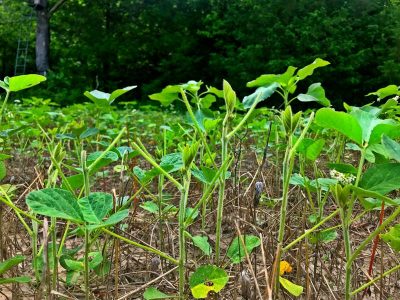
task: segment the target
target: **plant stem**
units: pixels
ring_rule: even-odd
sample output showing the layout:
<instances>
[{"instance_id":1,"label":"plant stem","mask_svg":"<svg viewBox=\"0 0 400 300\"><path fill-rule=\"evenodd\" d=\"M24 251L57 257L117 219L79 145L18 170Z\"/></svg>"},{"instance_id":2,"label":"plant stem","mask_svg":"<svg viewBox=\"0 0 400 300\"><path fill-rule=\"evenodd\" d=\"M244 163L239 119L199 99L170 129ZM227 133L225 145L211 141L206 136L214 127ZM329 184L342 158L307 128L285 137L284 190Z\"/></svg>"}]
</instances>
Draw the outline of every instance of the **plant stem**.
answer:
<instances>
[{"instance_id":1,"label":"plant stem","mask_svg":"<svg viewBox=\"0 0 400 300\"><path fill-rule=\"evenodd\" d=\"M179 274L179 299L184 299L185 289L185 266L186 258L185 231L186 227L185 225L186 213L186 209L188 198L188 194L190 182L190 170L185 170L185 173L183 177L183 189L181 192L181 197L179 205L179 268L178 266Z\"/></svg>"},{"instance_id":2,"label":"plant stem","mask_svg":"<svg viewBox=\"0 0 400 300\"><path fill-rule=\"evenodd\" d=\"M223 208L225 193L225 181L226 167L222 168L221 167L220 184L217 208L216 232L216 236L215 253L216 251L215 260L217 265L219 265L220 257L220 249L221 231L223 212ZM226 159L227 153L227 142L228 144L227 135L227 126L229 116L227 114L224 120L223 125L221 143L221 160L223 163Z\"/></svg>"},{"instance_id":3,"label":"plant stem","mask_svg":"<svg viewBox=\"0 0 400 300\"><path fill-rule=\"evenodd\" d=\"M0 112L0 126L2 125L2 121L5 108L7 102L10 94L10 92L8 89L6 92L6 95L1 107Z\"/></svg>"},{"instance_id":4,"label":"plant stem","mask_svg":"<svg viewBox=\"0 0 400 300\"><path fill-rule=\"evenodd\" d=\"M86 223L84 228L85 236L85 247L84 262L85 296L85 300L89 300L90 295L89 288L89 258L90 244L89 231L86 225ZM84 180L84 186L85 196L89 198L90 192L89 170L89 169L86 164L86 151L82 151L81 156L81 161Z\"/></svg>"},{"instance_id":5,"label":"plant stem","mask_svg":"<svg viewBox=\"0 0 400 300\"><path fill-rule=\"evenodd\" d=\"M109 230L105 228L100 229L104 232L129 244L144 250L151 253L155 254L163 258L164 258L170 262L175 265L179 265L179 261L170 256L163 252L159 251L159 250L133 241Z\"/></svg>"},{"instance_id":6,"label":"plant stem","mask_svg":"<svg viewBox=\"0 0 400 300\"><path fill-rule=\"evenodd\" d=\"M357 289L351 292L350 295L353 296L355 295L366 288L385 277L398 270L400 270L400 264L396 266L387 271L373 279L368 282Z\"/></svg>"}]
</instances>

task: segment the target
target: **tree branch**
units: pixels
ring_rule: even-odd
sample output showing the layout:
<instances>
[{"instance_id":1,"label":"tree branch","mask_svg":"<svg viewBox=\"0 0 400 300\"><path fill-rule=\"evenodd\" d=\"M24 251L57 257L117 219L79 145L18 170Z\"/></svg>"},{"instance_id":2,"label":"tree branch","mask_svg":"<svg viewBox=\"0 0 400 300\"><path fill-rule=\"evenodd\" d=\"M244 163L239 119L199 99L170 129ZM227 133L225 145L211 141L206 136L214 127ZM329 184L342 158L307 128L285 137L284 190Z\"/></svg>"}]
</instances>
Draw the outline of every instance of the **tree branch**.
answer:
<instances>
[{"instance_id":1,"label":"tree branch","mask_svg":"<svg viewBox=\"0 0 400 300\"><path fill-rule=\"evenodd\" d=\"M48 14L48 18L52 18L51 17L64 3L68 0L60 0L49 10Z\"/></svg>"}]
</instances>

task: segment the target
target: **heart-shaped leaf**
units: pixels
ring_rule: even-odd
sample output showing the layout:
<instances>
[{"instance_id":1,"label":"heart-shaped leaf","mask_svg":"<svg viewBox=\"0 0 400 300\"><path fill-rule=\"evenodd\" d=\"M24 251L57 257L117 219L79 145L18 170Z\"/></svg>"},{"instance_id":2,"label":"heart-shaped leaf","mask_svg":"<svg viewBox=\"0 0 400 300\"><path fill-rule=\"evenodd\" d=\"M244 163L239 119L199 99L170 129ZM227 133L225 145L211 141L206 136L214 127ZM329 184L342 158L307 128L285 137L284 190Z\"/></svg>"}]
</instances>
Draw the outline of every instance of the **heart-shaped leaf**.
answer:
<instances>
[{"instance_id":1,"label":"heart-shaped leaf","mask_svg":"<svg viewBox=\"0 0 400 300\"><path fill-rule=\"evenodd\" d=\"M77 201L72 193L68 191L56 188L49 188L31 192L27 197L26 200L27 205L36 213L51 217L60 218L73 221L73 222L82 223L84 219Z\"/></svg>"},{"instance_id":2,"label":"heart-shaped leaf","mask_svg":"<svg viewBox=\"0 0 400 300\"><path fill-rule=\"evenodd\" d=\"M196 271L191 275L189 279L189 283L193 297L196 299L203 299L207 297L210 291L217 293L224 288L227 283L229 278L225 270L213 265L203 265L196 269Z\"/></svg>"},{"instance_id":3,"label":"heart-shaped leaf","mask_svg":"<svg viewBox=\"0 0 400 300\"><path fill-rule=\"evenodd\" d=\"M245 251L243 246L238 236L232 242L229 248L228 247L227 255L233 264L240 263L245 257ZM247 252L250 254L254 248L258 247L261 243L260 238L256 236L252 235L243 235L242 237L244 241L246 248Z\"/></svg>"},{"instance_id":4,"label":"heart-shaped leaf","mask_svg":"<svg viewBox=\"0 0 400 300\"><path fill-rule=\"evenodd\" d=\"M112 195L107 193L97 192L91 194L87 197L79 199L78 203L84 219L87 223L98 224L102 223L104 218L111 209L112 209L113 205Z\"/></svg>"},{"instance_id":5,"label":"heart-shaped leaf","mask_svg":"<svg viewBox=\"0 0 400 300\"><path fill-rule=\"evenodd\" d=\"M364 173L360 182L359 186L364 189L376 192L383 195L400 188L400 163L388 163L382 164L375 165L371 167Z\"/></svg>"},{"instance_id":6,"label":"heart-shaped leaf","mask_svg":"<svg viewBox=\"0 0 400 300\"><path fill-rule=\"evenodd\" d=\"M270 84L270 85L257 88L255 92L248 96L244 97L243 101L242 102L244 106L245 109L247 109L254 105L255 105L263 101L271 96L279 86L279 83L275 82L274 82Z\"/></svg>"},{"instance_id":7,"label":"heart-shaped leaf","mask_svg":"<svg viewBox=\"0 0 400 300\"><path fill-rule=\"evenodd\" d=\"M42 75L32 74L28 74L26 75L22 75L10 77L9 80L8 87L11 92L14 92L29 88L39 84L47 79L43 76Z\"/></svg>"}]
</instances>

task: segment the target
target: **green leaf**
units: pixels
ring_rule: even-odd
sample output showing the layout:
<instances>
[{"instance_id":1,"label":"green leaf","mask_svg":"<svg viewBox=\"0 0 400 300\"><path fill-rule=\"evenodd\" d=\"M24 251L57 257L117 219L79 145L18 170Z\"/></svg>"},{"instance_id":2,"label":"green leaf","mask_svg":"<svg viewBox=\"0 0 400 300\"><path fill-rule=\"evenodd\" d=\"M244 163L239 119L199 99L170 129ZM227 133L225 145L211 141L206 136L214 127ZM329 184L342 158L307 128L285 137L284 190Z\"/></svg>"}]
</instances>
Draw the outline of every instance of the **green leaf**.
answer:
<instances>
[{"instance_id":1,"label":"green leaf","mask_svg":"<svg viewBox=\"0 0 400 300\"><path fill-rule=\"evenodd\" d=\"M77 284L80 277L80 272L78 271L68 271L66 277L66 282L67 286L71 286L72 285Z\"/></svg>"},{"instance_id":2,"label":"green leaf","mask_svg":"<svg viewBox=\"0 0 400 300\"><path fill-rule=\"evenodd\" d=\"M201 108L210 108L213 103L216 102L216 97L214 95L208 94L205 97L201 98L200 99L200 104Z\"/></svg>"},{"instance_id":3,"label":"green leaf","mask_svg":"<svg viewBox=\"0 0 400 300\"><path fill-rule=\"evenodd\" d=\"M349 114L344 112L338 112L330 108L322 108L317 111L315 120L318 125L325 128L335 129L360 145L362 144L363 137L362 133L362 129L356 118Z\"/></svg>"},{"instance_id":4,"label":"green leaf","mask_svg":"<svg viewBox=\"0 0 400 300\"><path fill-rule=\"evenodd\" d=\"M83 216L80 210L78 203L73 194L68 191L60 189L54 188L49 188L31 192L27 197L26 200L27 205L32 209L34 213L41 214L46 216L60 218L73 221L74 222L80 223L84 221Z\"/></svg>"},{"instance_id":5,"label":"green leaf","mask_svg":"<svg viewBox=\"0 0 400 300\"><path fill-rule=\"evenodd\" d=\"M87 223L98 224L102 223L103 219L112 208L113 206L113 199L111 194L99 192L94 192L96 193L92 193L87 197L82 198L77 201L84 219Z\"/></svg>"},{"instance_id":6,"label":"green leaf","mask_svg":"<svg viewBox=\"0 0 400 300\"><path fill-rule=\"evenodd\" d=\"M326 66L330 64L329 62L319 58L318 58L314 60L314 62L298 70L297 75L299 80L302 80L309 76L313 74L314 70L317 68Z\"/></svg>"},{"instance_id":7,"label":"green leaf","mask_svg":"<svg viewBox=\"0 0 400 300\"><path fill-rule=\"evenodd\" d=\"M168 299L172 296L170 296L164 293L159 291L157 288L153 287L150 287L146 289L143 295L143 298L146 300L164 299Z\"/></svg>"},{"instance_id":8,"label":"green leaf","mask_svg":"<svg viewBox=\"0 0 400 300\"><path fill-rule=\"evenodd\" d=\"M379 193L383 195L400 188L400 163L388 163L384 164L380 164L370 167L363 175L359 185L361 188Z\"/></svg>"},{"instance_id":9,"label":"green leaf","mask_svg":"<svg viewBox=\"0 0 400 300\"><path fill-rule=\"evenodd\" d=\"M195 299L203 299L207 297L209 292L212 291L215 293L217 293L224 288L227 283L229 278L225 270L213 265L203 265L196 269L196 271L190 276L189 281L189 285L191 289L192 294Z\"/></svg>"},{"instance_id":10,"label":"green leaf","mask_svg":"<svg viewBox=\"0 0 400 300\"><path fill-rule=\"evenodd\" d=\"M22 276L22 277L4 278L0 278L0 286L1 284L18 283L27 283L31 282L31 278L27 276Z\"/></svg>"},{"instance_id":11,"label":"green leaf","mask_svg":"<svg viewBox=\"0 0 400 300\"><path fill-rule=\"evenodd\" d=\"M237 236L232 242L229 248L228 247L227 255L233 264L240 263L245 257L245 251L241 242ZM247 251L250 254L254 248L258 247L261 243L259 237L252 235L242 235Z\"/></svg>"},{"instance_id":12,"label":"green leaf","mask_svg":"<svg viewBox=\"0 0 400 300\"><path fill-rule=\"evenodd\" d=\"M310 145L306 148L306 152L305 154L306 158L312 161L315 161L319 156L325 144L325 140L323 139L319 139L315 141Z\"/></svg>"},{"instance_id":13,"label":"green leaf","mask_svg":"<svg viewBox=\"0 0 400 300\"><path fill-rule=\"evenodd\" d=\"M159 206L155 203L152 201L146 201L140 205L140 207L149 212L155 214L159 212Z\"/></svg>"},{"instance_id":14,"label":"green leaf","mask_svg":"<svg viewBox=\"0 0 400 300\"><path fill-rule=\"evenodd\" d=\"M275 82L274 82L269 85L270 86L265 86L257 88L256 91L252 94L248 96L244 97L243 102L242 100L245 109L247 109L254 105L259 103L270 97L275 91L279 86L279 83Z\"/></svg>"},{"instance_id":15,"label":"green leaf","mask_svg":"<svg viewBox=\"0 0 400 300\"><path fill-rule=\"evenodd\" d=\"M297 97L298 100L302 102L316 102L324 106L330 106L330 101L326 98L324 89L321 85L321 83L315 83L311 85L310 85L306 94L299 94Z\"/></svg>"},{"instance_id":16,"label":"green leaf","mask_svg":"<svg viewBox=\"0 0 400 300\"><path fill-rule=\"evenodd\" d=\"M161 93L156 93L148 96L152 100L159 101L163 106L167 106L169 105L176 100L179 99L179 95L181 88L180 86L176 85L170 85L163 89Z\"/></svg>"},{"instance_id":17,"label":"green leaf","mask_svg":"<svg viewBox=\"0 0 400 300\"><path fill-rule=\"evenodd\" d=\"M109 101L110 95L111 94L107 93L97 90L90 91L92 92L86 91L85 90L84 95L92 101L96 106L101 107L109 107L110 105Z\"/></svg>"},{"instance_id":18,"label":"green leaf","mask_svg":"<svg viewBox=\"0 0 400 300\"><path fill-rule=\"evenodd\" d=\"M108 100L109 103L111 104L115 99L124 94L137 87L138 86L130 86L120 89L114 90L111 94Z\"/></svg>"},{"instance_id":19,"label":"green leaf","mask_svg":"<svg viewBox=\"0 0 400 300\"><path fill-rule=\"evenodd\" d=\"M88 256L89 256L89 268L93 270L94 269L101 264L103 260L103 256L101 252L97 251L95 252L90 252Z\"/></svg>"},{"instance_id":20,"label":"green leaf","mask_svg":"<svg viewBox=\"0 0 400 300\"><path fill-rule=\"evenodd\" d=\"M29 88L39 84L47 79L43 76L41 75L33 74L29 74L27 75L22 75L10 77L8 86L10 91L14 92Z\"/></svg>"},{"instance_id":21,"label":"green leaf","mask_svg":"<svg viewBox=\"0 0 400 300\"><path fill-rule=\"evenodd\" d=\"M395 226L390 228L388 233L382 234L380 235L382 239L390 245L395 251L400 252L400 224L396 224Z\"/></svg>"},{"instance_id":22,"label":"green leaf","mask_svg":"<svg viewBox=\"0 0 400 300\"><path fill-rule=\"evenodd\" d=\"M384 147L389 158L392 159L397 160L395 161L400 162L400 144L390 138L385 135L383 135L382 138L382 144Z\"/></svg>"},{"instance_id":23,"label":"green leaf","mask_svg":"<svg viewBox=\"0 0 400 300\"><path fill-rule=\"evenodd\" d=\"M99 131L97 128L89 128L87 129L83 132L80 134L79 138L82 139L88 138L88 137L96 135L100 132Z\"/></svg>"},{"instance_id":24,"label":"green leaf","mask_svg":"<svg viewBox=\"0 0 400 300\"><path fill-rule=\"evenodd\" d=\"M291 294L294 296L298 297L299 296L303 293L303 287L295 284L287 279L283 278L284 277L279 276L279 281L282 286L283 287Z\"/></svg>"},{"instance_id":25,"label":"green leaf","mask_svg":"<svg viewBox=\"0 0 400 300\"><path fill-rule=\"evenodd\" d=\"M0 263L0 275L1 275L12 268L13 267L19 264L25 260L25 256L19 255L17 255Z\"/></svg>"},{"instance_id":26,"label":"green leaf","mask_svg":"<svg viewBox=\"0 0 400 300\"><path fill-rule=\"evenodd\" d=\"M124 209L126 210L122 210L118 211L110 216L107 220L99 224L93 225L89 225L86 227L90 230L92 230L105 227L112 226L120 222L124 219L129 216L129 209Z\"/></svg>"},{"instance_id":27,"label":"green leaf","mask_svg":"<svg viewBox=\"0 0 400 300\"><path fill-rule=\"evenodd\" d=\"M360 202L364 209L369 210L380 210L382 205L382 201L381 199L369 198L360 197ZM398 199L392 199L390 203L387 201L385 201L385 207L396 206L400 205L400 198L396 198Z\"/></svg>"},{"instance_id":28,"label":"green leaf","mask_svg":"<svg viewBox=\"0 0 400 300\"><path fill-rule=\"evenodd\" d=\"M7 171L4 161L0 161L0 181L4 179L6 177Z\"/></svg>"},{"instance_id":29,"label":"green leaf","mask_svg":"<svg viewBox=\"0 0 400 300\"><path fill-rule=\"evenodd\" d=\"M67 267L67 270L78 271L83 271L84 269L84 265L83 261L79 261L71 259L65 259L64 261Z\"/></svg>"},{"instance_id":30,"label":"green leaf","mask_svg":"<svg viewBox=\"0 0 400 300\"><path fill-rule=\"evenodd\" d=\"M379 100L385 98L389 96L399 95L398 86L394 85L389 85L387 86L379 89L375 92L370 92L372 93L367 94L367 96L374 95L378 96L378 98Z\"/></svg>"},{"instance_id":31,"label":"green leaf","mask_svg":"<svg viewBox=\"0 0 400 300\"><path fill-rule=\"evenodd\" d=\"M202 250L205 255L211 255L212 251L211 245L209 244L207 236L192 236L192 240L195 246L196 246L201 250Z\"/></svg>"},{"instance_id":32,"label":"green leaf","mask_svg":"<svg viewBox=\"0 0 400 300\"><path fill-rule=\"evenodd\" d=\"M310 242L314 244L318 241L324 243L328 243L335 240L337 238L338 234L336 230L332 229L328 230L326 230L319 232L315 234L310 235Z\"/></svg>"},{"instance_id":33,"label":"green leaf","mask_svg":"<svg viewBox=\"0 0 400 300\"><path fill-rule=\"evenodd\" d=\"M103 151L98 151L90 154L87 158L87 163L90 168L92 168L91 174L95 173L95 172L101 168L106 166L114 162L119 160L118 154L116 152L112 151L108 151L105 155L101 160L97 162L95 166L91 166L96 160L99 157L103 154Z\"/></svg>"},{"instance_id":34,"label":"green leaf","mask_svg":"<svg viewBox=\"0 0 400 300\"><path fill-rule=\"evenodd\" d=\"M350 164L338 163L328 163L329 170L330 169L332 169L337 171L341 173L347 174L351 174L355 175L357 174L357 170L354 166Z\"/></svg>"},{"instance_id":35,"label":"green leaf","mask_svg":"<svg viewBox=\"0 0 400 300\"><path fill-rule=\"evenodd\" d=\"M236 99L236 94L229 83L225 80L223 80L223 88L224 98L227 110L228 113L232 113L235 107Z\"/></svg>"}]
</instances>

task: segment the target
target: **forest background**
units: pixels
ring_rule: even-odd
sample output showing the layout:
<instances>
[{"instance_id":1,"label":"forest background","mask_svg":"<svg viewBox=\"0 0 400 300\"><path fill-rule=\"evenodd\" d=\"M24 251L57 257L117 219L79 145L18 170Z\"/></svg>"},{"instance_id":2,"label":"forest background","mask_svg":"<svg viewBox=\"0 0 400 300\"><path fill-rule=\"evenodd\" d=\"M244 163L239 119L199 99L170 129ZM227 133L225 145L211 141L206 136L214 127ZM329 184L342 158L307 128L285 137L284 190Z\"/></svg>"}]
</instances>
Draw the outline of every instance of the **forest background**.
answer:
<instances>
[{"instance_id":1,"label":"forest background","mask_svg":"<svg viewBox=\"0 0 400 300\"><path fill-rule=\"evenodd\" d=\"M123 86L138 85L138 89L121 100L135 99L148 104L147 95L158 92L168 84L176 84L193 80L201 80L208 85L220 87L223 78L228 80L241 97L252 92L244 84L262 74L271 73L283 73L289 65L300 67L311 63L317 56L331 62L331 66L315 73L313 80L322 82L333 105L340 107L342 102L358 105L367 104L370 98L363 96L381 87L400 83L400 1L348 0L176 0L65 0L49 18L51 36L49 66L46 72L48 79L39 93L37 89L33 92L63 105L85 101L83 91L95 89L110 91ZM0 5L0 76L14 75L18 40L25 35L30 41L26 63L26 73L36 73L35 58L35 44L37 12L29 1L19 0L1 0ZM46 9L51 10L60 1L48 0ZM312 82L304 82L304 88Z\"/></svg>"}]
</instances>

